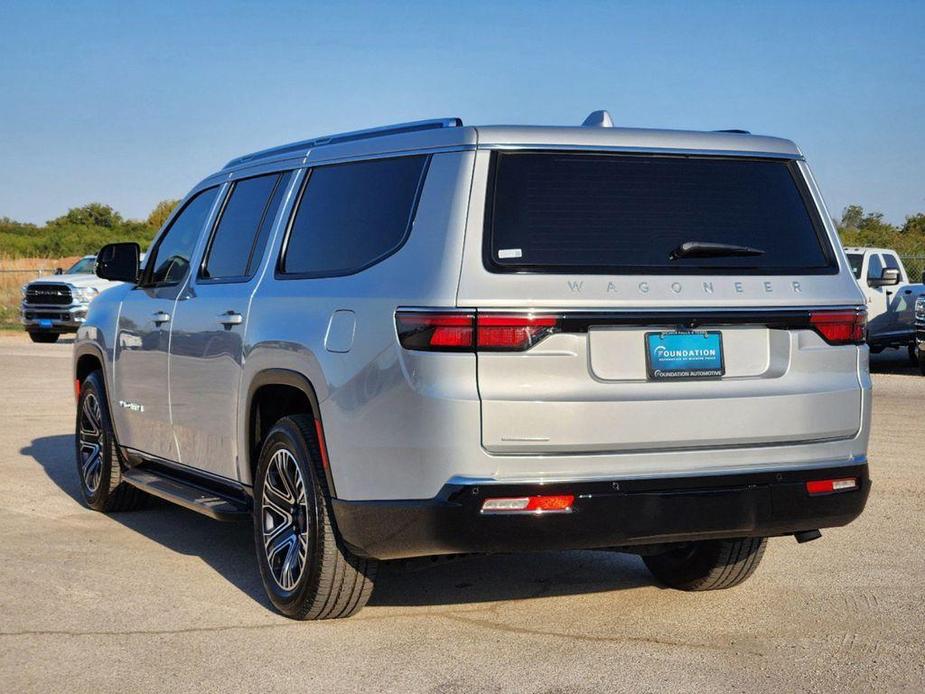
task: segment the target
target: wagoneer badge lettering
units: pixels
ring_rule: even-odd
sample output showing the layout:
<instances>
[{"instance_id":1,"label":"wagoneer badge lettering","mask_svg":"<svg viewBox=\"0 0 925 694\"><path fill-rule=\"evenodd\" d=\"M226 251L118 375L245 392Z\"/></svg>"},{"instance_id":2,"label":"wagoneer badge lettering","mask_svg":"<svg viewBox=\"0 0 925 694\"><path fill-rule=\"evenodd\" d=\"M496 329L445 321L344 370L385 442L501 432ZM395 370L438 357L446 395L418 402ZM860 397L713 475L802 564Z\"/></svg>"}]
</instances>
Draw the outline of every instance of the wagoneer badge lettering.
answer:
<instances>
[{"instance_id":1,"label":"wagoneer badge lettering","mask_svg":"<svg viewBox=\"0 0 925 694\"><path fill-rule=\"evenodd\" d=\"M788 289L793 293L802 293L801 283L797 281L782 283L777 283L770 281L762 281L754 288L758 291L768 294L773 293L779 289ZM703 281L696 284L704 294L714 294L717 285L722 288L722 281L717 280L713 281ZM636 287L637 292L643 295L648 294L658 287L657 280L637 282ZM690 286L678 281L669 281L665 286L674 294L679 295L688 290ZM567 283L568 288L571 293L583 293L585 289L585 281L569 279ZM619 294L620 290L613 280L607 282L603 291L608 294ZM732 281L731 286L736 293L745 293L750 288L740 281Z\"/></svg>"}]
</instances>

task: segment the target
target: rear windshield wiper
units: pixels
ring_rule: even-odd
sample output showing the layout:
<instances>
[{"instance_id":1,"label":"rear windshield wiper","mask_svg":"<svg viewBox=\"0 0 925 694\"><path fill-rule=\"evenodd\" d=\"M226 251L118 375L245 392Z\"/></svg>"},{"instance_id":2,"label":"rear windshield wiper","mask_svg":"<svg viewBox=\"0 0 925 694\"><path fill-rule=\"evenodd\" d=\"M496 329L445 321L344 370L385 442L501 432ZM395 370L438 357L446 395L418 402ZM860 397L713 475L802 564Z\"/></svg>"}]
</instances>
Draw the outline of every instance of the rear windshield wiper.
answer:
<instances>
[{"instance_id":1,"label":"rear windshield wiper","mask_svg":"<svg viewBox=\"0 0 925 694\"><path fill-rule=\"evenodd\" d=\"M669 260L674 260L682 258L738 257L759 256L765 254L764 250L739 245L696 241L687 241L676 248L669 254Z\"/></svg>"}]
</instances>

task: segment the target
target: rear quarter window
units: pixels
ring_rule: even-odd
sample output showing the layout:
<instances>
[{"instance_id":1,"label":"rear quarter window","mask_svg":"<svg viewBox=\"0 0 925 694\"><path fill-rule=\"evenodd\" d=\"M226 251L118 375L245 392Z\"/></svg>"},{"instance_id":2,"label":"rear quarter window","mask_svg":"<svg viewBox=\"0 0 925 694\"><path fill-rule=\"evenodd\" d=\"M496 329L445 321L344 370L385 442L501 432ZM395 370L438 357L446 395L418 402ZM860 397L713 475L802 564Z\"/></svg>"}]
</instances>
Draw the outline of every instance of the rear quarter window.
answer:
<instances>
[{"instance_id":1,"label":"rear quarter window","mask_svg":"<svg viewBox=\"0 0 925 694\"><path fill-rule=\"evenodd\" d=\"M493 272L636 274L815 274L839 272L833 251L799 171L793 161L743 158L534 152L530 153L497 153L493 154L486 215L485 264ZM729 244L762 250L762 255L746 257L689 257L670 260L671 252L687 242Z\"/></svg>"},{"instance_id":2,"label":"rear quarter window","mask_svg":"<svg viewBox=\"0 0 925 694\"><path fill-rule=\"evenodd\" d=\"M363 161L318 167L310 171L300 196L280 262L281 276L308 277L341 276L358 272L386 258L402 246L409 234L429 159L426 155Z\"/></svg>"}]
</instances>

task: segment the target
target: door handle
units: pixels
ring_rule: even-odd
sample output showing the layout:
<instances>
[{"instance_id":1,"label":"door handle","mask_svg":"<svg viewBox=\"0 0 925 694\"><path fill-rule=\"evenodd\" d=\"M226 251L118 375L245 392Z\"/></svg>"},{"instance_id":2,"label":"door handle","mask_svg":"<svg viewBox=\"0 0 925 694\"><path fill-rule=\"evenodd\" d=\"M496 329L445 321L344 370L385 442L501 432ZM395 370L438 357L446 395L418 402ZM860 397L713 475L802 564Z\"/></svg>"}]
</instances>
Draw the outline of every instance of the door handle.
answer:
<instances>
[{"instance_id":1,"label":"door handle","mask_svg":"<svg viewBox=\"0 0 925 694\"><path fill-rule=\"evenodd\" d=\"M227 327L230 327L236 325L240 325L243 321L243 315L232 310L229 310L217 317L219 323Z\"/></svg>"},{"instance_id":2,"label":"door handle","mask_svg":"<svg viewBox=\"0 0 925 694\"><path fill-rule=\"evenodd\" d=\"M158 325L169 322L171 318L170 314L163 311L158 311L153 314L153 322Z\"/></svg>"}]
</instances>

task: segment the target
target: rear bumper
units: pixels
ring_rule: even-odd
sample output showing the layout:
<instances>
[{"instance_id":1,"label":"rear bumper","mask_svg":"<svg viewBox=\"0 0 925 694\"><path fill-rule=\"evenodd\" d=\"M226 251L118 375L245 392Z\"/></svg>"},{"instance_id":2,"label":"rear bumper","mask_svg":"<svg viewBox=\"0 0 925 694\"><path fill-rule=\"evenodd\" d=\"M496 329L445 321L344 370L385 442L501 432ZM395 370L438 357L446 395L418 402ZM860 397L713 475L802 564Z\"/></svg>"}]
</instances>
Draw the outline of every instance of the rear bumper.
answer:
<instances>
[{"instance_id":1,"label":"rear bumper","mask_svg":"<svg viewBox=\"0 0 925 694\"><path fill-rule=\"evenodd\" d=\"M867 464L817 469L714 476L619 480L603 482L532 484L446 485L435 499L399 501L333 501L335 517L341 535L355 553L380 560L444 554L583 549L740 537L765 537L849 524L864 510L870 487ZM484 515L479 511L485 498L539 495L575 494L573 512L536 515ZM808 496L805 481L845 477L859 477L859 490L820 496Z\"/></svg>"}]
</instances>

